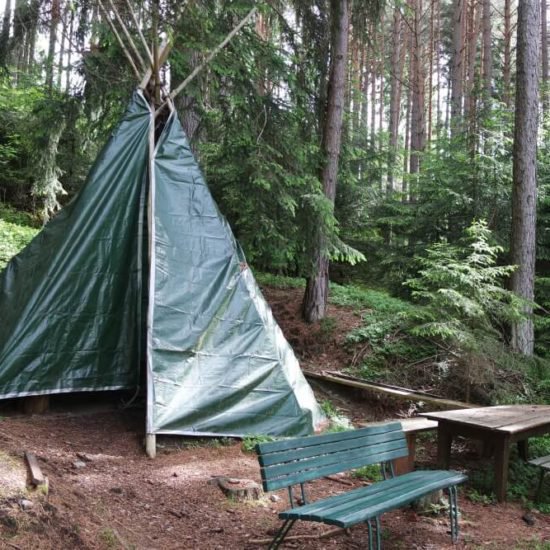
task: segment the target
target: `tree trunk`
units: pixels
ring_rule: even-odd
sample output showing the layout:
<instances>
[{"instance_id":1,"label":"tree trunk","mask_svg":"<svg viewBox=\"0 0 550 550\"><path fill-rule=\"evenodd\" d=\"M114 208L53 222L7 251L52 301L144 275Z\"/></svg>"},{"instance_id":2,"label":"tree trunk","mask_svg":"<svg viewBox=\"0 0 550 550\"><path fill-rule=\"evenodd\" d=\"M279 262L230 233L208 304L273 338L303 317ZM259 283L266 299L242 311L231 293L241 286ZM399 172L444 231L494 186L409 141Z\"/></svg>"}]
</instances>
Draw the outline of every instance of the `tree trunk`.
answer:
<instances>
[{"instance_id":1,"label":"tree trunk","mask_svg":"<svg viewBox=\"0 0 550 550\"><path fill-rule=\"evenodd\" d=\"M419 172L420 168L420 158L425 146L425 92L423 60L422 33L421 23L422 19L422 0L413 0L411 3L414 19L412 35L413 47L411 51L411 85L412 91L411 124L410 163L410 173L415 174ZM412 189L408 189L412 200L414 197L414 193Z\"/></svg>"},{"instance_id":2,"label":"tree trunk","mask_svg":"<svg viewBox=\"0 0 550 550\"><path fill-rule=\"evenodd\" d=\"M394 189L393 175L398 143L399 131L402 78L404 57L400 54L406 49L402 43L403 37L402 29L403 23L399 7L395 7L393 17L392 44L391 63L389 120L388 127L389 140L388 155L387 181L386 190L387 196L391 195Z\"/></svg>"},{"instance_id":3,"label":"tree trunk","mask_svg":"<svg viewBox=\"0 0 550 550\"><path fill-rule=\"evenodd\" d=\"M450 73L451 101L451 134L455 135L460 132L462 125L463 80L463 54L464 46L465 12L464 8L466 0L454 0L453 7L453 29L452 52Z\"/></svg>"},{"instance_id":4,"label":"tree trunk","mask_svg":"<svg viewBox=\"0 0 550 550\"><path fill-rule=\"evenodd\" d=\"M54 73L55 48L57 40L57 29L60 17L60 0L53 0L51 6L50 28L49 37L48 55L46 62L46 86L51 93L53 87Z\"/></svg>"},{"instance_id":5,"label":"tree trunk","mask_svg":"<svg viewBox=\"0 0 550 550\"><path fill-rule=\"evenodd\" d=\"M349 23L348 0L331 0L331 18L332 22L331 45L331 69L329 79L327 98L327 110L323 135L322 148L326 156L321 178L324 193L328 200L334 205L341 141L348 45L348 29ZM312 272L307 281L302 307L303 318L308 322L314 322L324 318L325 314L328 295L328 273L329 261L325 254L324 239L322 232L318 232L315 246L314 261Z\"/></svg>"},{"instance_id":6,"label":"tree trunk","mask_svg":"<svg viewBox=\"0 0 550 550\"><path fill-rule=\"evenodd\" d=\"M504 29L503 33L504 39L503 72L503 100L506 106L509 108L511 107L511 41L512 37L511 14L511 0L505 0L504 5Z\"/></svg>"},{"instance_id":7,"label":"tree trunk","mask_svg":"<svg viewBox=\"0 0 550 550\"><path fill-rule=\"evenodd\" d=\"M518 10L516 100L513 157L512 233L511 238L511 261L517 268L512 277L512 290L518 295L531 302L534 298L535 266L536 249L535 245L537 172L536 168L539 86L538 82L540 13L539 0L519 1ZM534 328L532 318L525 320L512 326L512 348L525 355L532 355L534 347ZM532 315L532 305L525 305L526 315Z\"/></svg>"},{"instance_id":8,"label":"tree trunk","mask_svg":"<svg viewBox=\"0 0 550 550\"><path fill-rule=\"evenodd\" d=\"M549 69L548 52L548 40L547 17L547 0L541 0L541 50L542 72L542 105L544 114L547 114L549 109L550 101L548 86Z\"/></svg>"},{"instance_id":9,"label":"tree trunk","mask_svg":"<svg viewBox=\"0 0 550 550\"><path fill-rule=\"evenodd\" d=\"M492 55L492 35L491 12L491 0L483 0L482 30L483 50L483 84L484 106L486 110L489 105L492 94L492 74L493 70Z\"/></svg>"},{"instance_id":10,"label":"tree trunk","mask_svg":"<svg viewBox=\"0 0 550 550\"><path fill-rule=\"evenodd\" d=\"M474 94L476 71L477 47L481 16L481 11L474 0L468 8L467 56L464 101L464 119L470 123L470 133L472 134L474 130L475 118L475 99Z\"/></svg>"},{"instance_id":11,"label":"tree trunk","mask_svg":"<svg viewBox=\"0 0 550 550\"><path fill-rule=\"evenodd\" d=\"M11 18L12 0L6 0L5 9L2 22L2 28L0 34L0 66L4 66L8 64L9 52L8 54L10 33Z\"/></svg>"}]
</instances>

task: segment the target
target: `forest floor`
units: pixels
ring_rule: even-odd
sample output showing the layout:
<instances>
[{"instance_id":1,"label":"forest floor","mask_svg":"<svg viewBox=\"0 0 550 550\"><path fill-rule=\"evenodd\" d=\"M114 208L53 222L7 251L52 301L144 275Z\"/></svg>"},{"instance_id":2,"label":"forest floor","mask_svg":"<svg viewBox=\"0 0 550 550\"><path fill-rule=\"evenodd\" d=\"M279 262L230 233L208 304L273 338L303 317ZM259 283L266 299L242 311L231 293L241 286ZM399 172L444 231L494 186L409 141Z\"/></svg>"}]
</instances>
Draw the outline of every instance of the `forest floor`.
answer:
<instances>
[{"instance_id":1,"label":"forest floor","mask_svg":"<svg viewBox=\"0 0 550 550\"><path fill-rule=\"evenodd\" d=\"M217 475L259 481L259 468L254 454L244 451L240 441L159 438L158 457L152 461L143 454L143 410L138 407L123 409L95 402L94 409L81 398L52 405L51 412L43 415L27 416L7 414L0 423L0 464L13 465L10 476L0 466L0 548L57 550L64 549L252 549L266 547L254 540L271 538L278 525L277 512L287 506L285 491L279 491L258 501L241 503L227 498L212 481ZM387 513L382 519L384 549L499 549L538 550L550 548L550 516L532 512L533 525L528 525L522 518L527 510L519 503L495 504L471 501L466 488L462 488L459 497L461 535L458 544L451 545L447 515L422 515L408 509ZM350 360L341 341L344 334L360 320L355 311L331 306L330 316L336 320L329 335L322 329L311 329L299 320L300 289L266 289L265 293L278 320L306 368L338 369ZM314 386L320 401L328 399L355 422L391 418L409 413L384 400L368 399L357 393L343 393L334 388ZM359 526L325 539L290 540L284 547L298 549L344 549L367 548L367 528ZM20 471L23 451L34 451L49 482L49 493L38 491L26 493L14 478ZM346 475L339 480L323 479L312 483L310 493L313 498L342 491L366 482ZM463 445L456 453L455 468L468 470L478 463L474 450ZM420 465L434 463L436 449L432 438L422 439L417 456ZM327 527L309 523L296 526L291 534L311 536L326 531Z\"/></svg>"}]
</instances>

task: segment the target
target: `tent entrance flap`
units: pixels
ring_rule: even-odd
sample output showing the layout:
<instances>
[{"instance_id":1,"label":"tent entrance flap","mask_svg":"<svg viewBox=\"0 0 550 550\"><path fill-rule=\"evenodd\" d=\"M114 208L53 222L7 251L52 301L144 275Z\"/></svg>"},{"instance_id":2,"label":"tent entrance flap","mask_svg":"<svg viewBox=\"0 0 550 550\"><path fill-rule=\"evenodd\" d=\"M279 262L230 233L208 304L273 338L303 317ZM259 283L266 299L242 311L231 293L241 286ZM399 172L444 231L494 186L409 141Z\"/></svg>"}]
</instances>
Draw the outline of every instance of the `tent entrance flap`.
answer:
<instances>
[{"instance_id":1,"label":"tent entrance flap","mask_svg":"<svg viewBox=\"0 0 550 550\"><path fill-rule=\"evenodd\" d=\"M311 433L322 414L291 350L258 288L228 224L216 206L176 116L172 114L156 144L151 199L153 228L150 281L148 357L150 361L152 414L148 422L148 432L177 433L301 435Z\"/></svg>"}]
</instances>

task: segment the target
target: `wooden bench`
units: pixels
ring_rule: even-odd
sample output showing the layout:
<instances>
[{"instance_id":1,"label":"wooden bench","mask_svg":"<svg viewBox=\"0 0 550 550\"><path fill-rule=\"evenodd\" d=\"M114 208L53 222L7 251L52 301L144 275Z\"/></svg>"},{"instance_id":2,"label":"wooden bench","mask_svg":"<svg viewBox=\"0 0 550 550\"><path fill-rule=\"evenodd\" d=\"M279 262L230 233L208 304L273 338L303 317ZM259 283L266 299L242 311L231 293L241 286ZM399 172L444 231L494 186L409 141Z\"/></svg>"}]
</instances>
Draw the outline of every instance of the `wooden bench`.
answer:
<instances>
[{"instance_id":1,"label":"wooden bench","mask_svg":"<svg viewBox=\"0 0 550 550\"><path fill-rule=\"evenodd\" d=\"M537 502L540 501L543 485L545 475L547 471L550 471L550 455L546 456L540 457L539 458L528 461L529 464L540 467L541 468L539 481L535 499Z\"/></svg>"},{"instance_id":2,"label":"wooden bench","mask_svg":"<svg viewBox=\"0 0 550 550\"><path fill-rule=\"evenodd\" d=\"M459 472L442 470L416 471L394 477L393 461L408 454L407 442L400 423L396 422L387 424L347 431L258 444L256 450L261 469L263 487L266 492L287 487L291 508L279 514L283 524L271 543L270 548L278 548L297 520L318 522L345 528L361 523L367 523L369 538L369 549L381 549L380 517L384 512L402 507L437 490L447 489L449 493L449 504L452 541L456 541L458 537L457 485L468 478ZM327 498L308 503L304 484L308 481L373 464L380 464L384 480ZM292 487L300 484L303 506L294 507Z\"/></svg>"}]
</instances>

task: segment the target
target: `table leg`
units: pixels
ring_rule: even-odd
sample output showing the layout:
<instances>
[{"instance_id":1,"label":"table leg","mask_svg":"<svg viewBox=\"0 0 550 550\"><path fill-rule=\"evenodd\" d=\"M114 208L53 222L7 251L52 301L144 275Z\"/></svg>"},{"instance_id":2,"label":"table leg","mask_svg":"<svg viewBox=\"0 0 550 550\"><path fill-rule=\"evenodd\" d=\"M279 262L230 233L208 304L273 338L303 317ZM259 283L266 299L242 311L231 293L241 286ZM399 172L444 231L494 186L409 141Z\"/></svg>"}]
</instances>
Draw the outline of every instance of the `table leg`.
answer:
<instances>
[{"instance_id":1,"label":"table leg","mask_svg":"<svg viewBox=\"0 0 550 550\"><path fill-rule=\"evenodd\" d=\"M450 459L452 439L452 432L446 427L442 425L441 420L438 427L438 463L440 467L444 469L448 469L450 464Z\"/></svg>"},{"instance_id":2,"label":"table leg","mask_svg":"<svg viewBox=\"0 0 550 550\"><path fill-rule=\"evenodd\" d=\"M519 455L522 460L527 461L528 461L528 440L526 439L517 442L518 452Z\"/></svg>"},{"instance_id":3,"label":"table leg","mask_svg":"<svg viewBox=\"0 0 550 550\"><path fill-rule=\"evenodd\" d=\"M501 437L495 441L495 489L496 497L498 502L505 502L506 497L509 461L510 447L510 442L508 437Z\"/></svg>"},{"instance_id":4,"label":"table leg","mask_svg":"<svg viewBox=\"0 0 550 550\"><path fill-rule=\"evenodd\" d=\"M394 460L394 469L396 475L400 475L414 471L414 466L416 443L416 433L407 433L406 436L409 453L408 456L399 458Z\"/></svg>"}]
</instances>

